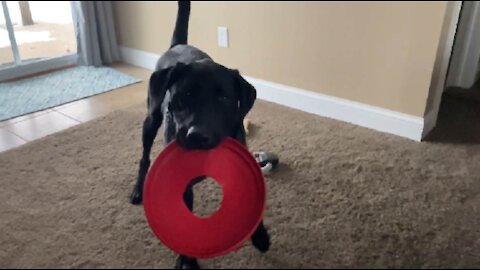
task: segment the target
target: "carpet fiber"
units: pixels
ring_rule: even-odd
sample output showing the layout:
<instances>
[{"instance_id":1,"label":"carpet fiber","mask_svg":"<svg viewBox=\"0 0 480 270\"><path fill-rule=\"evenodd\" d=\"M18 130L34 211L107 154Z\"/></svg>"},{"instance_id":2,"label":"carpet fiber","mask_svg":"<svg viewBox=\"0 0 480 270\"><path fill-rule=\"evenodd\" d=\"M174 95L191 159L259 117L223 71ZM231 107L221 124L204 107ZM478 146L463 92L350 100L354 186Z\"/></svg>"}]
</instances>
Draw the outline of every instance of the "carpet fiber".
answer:
<instances>
[{"instance_id":1,"label":"carpet fiber","mask_svg":"<svg viewBox=\"0 0 480 270\"><path fill-rule=\"evenodd\" d=\"M199 262L205 268L340 268L393 267L397 268L480 267L480 141L450 140L446 137L422 143L323 118L264 102L257 102L250 116L253 126L249 140L251 149L273 151L279 154L282 165L267 178L268 206L265 222L272 235L272 246L269 253L261 255L248 243L241 249L226 256ZM7 268L117 268L171 268L176 256L159 242L148 228L142 208L128 205L128 197L135 180L141 150L140 133L146 107L142 104L45 138L0 155L0 268ZM155 156L161 148L158 142L154 151ZM455 114L448 114L455 120Z\"/></svg>"},{"instance_id":2,"label":"carpet fiber","mask_svg":"<svg viewBox=\"0 0 480 270\"><path fill-rule=\"evenodd\" d=\"M92 67L80 66L12 82L0 83L0 121L37 111L57 106L83 98L102 93L134 83L139 82L139 80L108 67Z\"/></svg>"}]
</instances>

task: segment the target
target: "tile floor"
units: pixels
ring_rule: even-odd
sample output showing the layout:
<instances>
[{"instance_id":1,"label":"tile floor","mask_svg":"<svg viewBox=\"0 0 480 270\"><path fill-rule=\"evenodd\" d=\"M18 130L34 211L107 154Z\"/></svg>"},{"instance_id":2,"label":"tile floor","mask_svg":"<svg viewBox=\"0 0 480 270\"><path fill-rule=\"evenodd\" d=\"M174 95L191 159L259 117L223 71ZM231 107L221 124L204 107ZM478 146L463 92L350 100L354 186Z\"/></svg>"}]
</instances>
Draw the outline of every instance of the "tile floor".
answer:
<instances>
[{"instance_id":1,"label":"tile floor","mask_svg":"<svg viewBox=\"0 0 480 270\"><path fill-rule=\"evenodd\" d=\"M0 122L0 152L9 150L29 142L60 131L65 129L105 115L113 111L125 108L138 103L145 102L146 98L148 81L151 71L123 64L119 64L111 66L119 71L138 77L142 82L121 88L102 94L41 111Z\"/></svg>"}]
</instances>

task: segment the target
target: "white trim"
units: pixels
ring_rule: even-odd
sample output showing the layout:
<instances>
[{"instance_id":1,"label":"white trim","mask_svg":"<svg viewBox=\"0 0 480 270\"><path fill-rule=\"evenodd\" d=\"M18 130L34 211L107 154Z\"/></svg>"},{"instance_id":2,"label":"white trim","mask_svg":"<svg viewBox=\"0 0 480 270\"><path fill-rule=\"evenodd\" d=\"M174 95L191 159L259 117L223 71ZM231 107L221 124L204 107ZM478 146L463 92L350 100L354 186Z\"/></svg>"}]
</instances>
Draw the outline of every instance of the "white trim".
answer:
<instances>
[{"instance_id":1,"label":"white trim","mask_svg":"<svg viewBox=\"0 0 480 270\"><path fill-rule=\"evenodd\" d=\"M441 43L437 49L437 53L431 80L429 91L430 91L429 96L433 99L430 111L426 112L424 120L424 129L422 133L422 139L434 128L436 124L441 103L442 93L444 92L448 78L447 71L450 75L452 63L450 65L452 58L452 52L460 16L460 12L462 8L462 1L453 1L448 3L447 9L445 13L444 20L441 31L446 35L442 36L439 42L445 44L443 47Z\"/></svg>"},{"instance_id":2,"label":"white trim","mask_svg":"<svg viewBox=\"0 0 480 270\"><path fill-rule=\"evenodd\" d=\"M147 69L152 70L154 70L156 65L157 60L160 58L160 55L148 52L130 48L120 46L120 51L122 60L126 63L127 63Z\"/></svg>"},{"instance_id":3,"label":"white trim","mask_svg":"<svg viewBox=\"0 0 480 270\"><path fill-rule=\"evenodd\" d=\"M432 110L425 116L424 121L424 126L422 134L422 138L423 138L429 134L433 129L436 125L437 118L438 116L438 112L434 110Z\"/></svg>"},{"instance_id":4,"label":"white trim","mask_svg":"<svg viewBox=\"0 0 480 270\"><path fill-rule=\"evenodd\" d=\"M453 86L465 88L470 88L475 82L476 76L478 71L480 55L480 3L477 1L466 1L461 9L461 14L460 19L458 22L458 28L453 51L451 64L447 80L447 86Z\"/></svg>"},{"instance_id":5,"label":"white trim","mask_svg":"<svg viewBox=\"0 0 480 270\"><path fill-rule=\"evenodd\" d=\"M78 57L76 53L54 58L37 60L35 61L23 61L20 65L0 67L0 82L17 78L29 75L48 70L53 69L59 68L71 65L77 64Z\"/></svg>"},{"instance_id":6,"label":"white trim","mask_svg":"<svg viewBox=\"0 0 480 270\"><path fill-rule=\"evenodd\" d=\"M361 103L335 97L321 94L297 88L250 77L244 76L257 90L257 97L261 99L321 116L350 123L380 131L397 135L419 141L421 140L421 132L423 128L423 118L397 112Z\"/></svg>"},{"instance_id":7,"label":"white trim","mask_svg":"<svg viewBox=\"0 0 480 270\"><path fill-rule=\"evenodd\" d=\"M380 131L405 137L417 141L421 141L424 122L423 118L381 108L361 103L317 93L246 76L245 79L249 81L257 90L257 94L258 98L321 116L330 118L350 123ZM153 70L160 55L129 48L121 47L122 58L124 62L130 64L148 69Z\"/></svg>"}]
</instances>

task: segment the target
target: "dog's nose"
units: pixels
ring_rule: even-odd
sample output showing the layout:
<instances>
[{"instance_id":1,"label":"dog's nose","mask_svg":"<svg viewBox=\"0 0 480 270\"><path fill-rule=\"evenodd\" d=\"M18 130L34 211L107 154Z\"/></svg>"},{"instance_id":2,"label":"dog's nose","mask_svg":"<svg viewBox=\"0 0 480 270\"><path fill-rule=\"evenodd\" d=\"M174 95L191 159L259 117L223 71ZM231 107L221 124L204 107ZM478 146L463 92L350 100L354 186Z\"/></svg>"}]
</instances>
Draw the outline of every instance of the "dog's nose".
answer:
<instances>
[{"instance_id":1,"label":"dog's nose","mask_svg":"<svg viewBox=\"0 0 480 270\"><path fill-rule=\"evenodd\" d=\"M196 126L193 126L188 129L186 136L186 141L188 148L208 149L214 147L214 138L212 134L203 129Z\"/></svg>"}]
</instances>

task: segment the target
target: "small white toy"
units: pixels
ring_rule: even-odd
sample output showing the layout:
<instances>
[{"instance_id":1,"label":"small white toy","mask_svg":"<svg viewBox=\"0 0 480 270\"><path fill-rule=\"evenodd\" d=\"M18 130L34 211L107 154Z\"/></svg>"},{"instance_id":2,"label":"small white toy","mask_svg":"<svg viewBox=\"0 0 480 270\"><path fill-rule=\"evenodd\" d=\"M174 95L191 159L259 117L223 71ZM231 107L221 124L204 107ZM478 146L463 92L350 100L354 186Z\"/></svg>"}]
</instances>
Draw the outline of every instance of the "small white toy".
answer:
<instances>
[{"instance_id":1,"label":"small white toy","mask_svg":"<svg viewBox=\"0 0 480 270\"><path fill-rule=\"evenodd\" d=\"M262 172L264 175L268 174L278 165L279 161L279 159L277 155L273 153L269 152L259 151L255 151L257 152L253 152L253 154L257 162L261 168Z\"/></svg>"},{"instance_id":2,"label":"small white toy","mask_svg":"<svg viewBox=\"0 0 480 270\"><path fill-rule=\"evenodd\" d=\"M262 172L264 175L268 174L278 165L279 161L278 156L275 154L270 152L260 151L255 151L257 152L253 152L253 154L257 162L261 168ZM251 123L250 119L246 118L244 118L243 123L244 129L247 136L250 134L250 129Z\"/></svg>"}]
</instances>

